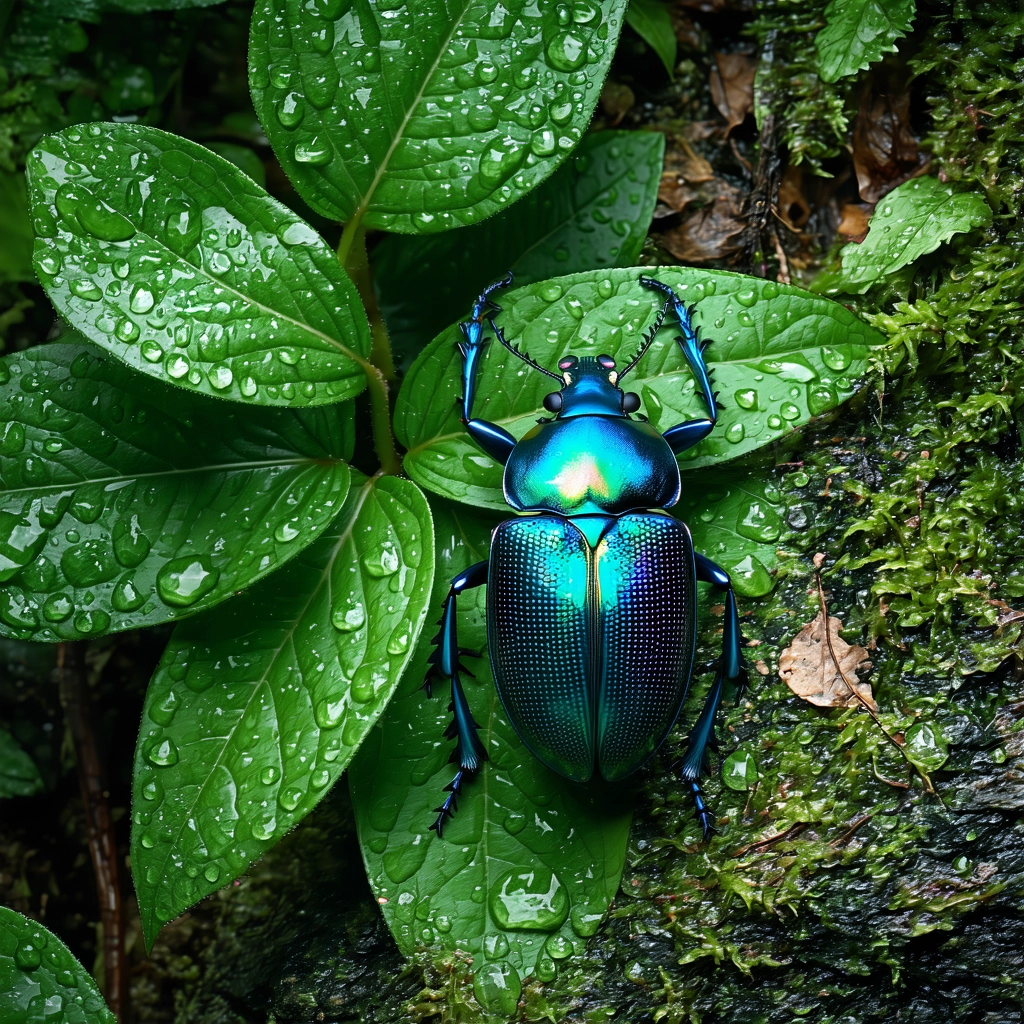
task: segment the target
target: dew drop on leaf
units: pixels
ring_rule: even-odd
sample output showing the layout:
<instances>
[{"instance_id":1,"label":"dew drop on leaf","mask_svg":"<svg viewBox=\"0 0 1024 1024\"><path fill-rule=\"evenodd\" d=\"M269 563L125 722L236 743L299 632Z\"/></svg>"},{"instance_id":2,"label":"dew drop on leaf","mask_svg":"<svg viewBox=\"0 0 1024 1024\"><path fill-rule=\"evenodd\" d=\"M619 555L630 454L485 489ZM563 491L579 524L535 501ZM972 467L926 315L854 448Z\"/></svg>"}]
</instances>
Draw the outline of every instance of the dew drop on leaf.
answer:
<instances>
[{"instance_id":1,"label":"dew drop on leaf","mask_svg":"<svg viewBox=\"0 0 1024 1024\"><path fill-rule=\"evenodd\" d=\"M219 577L219 571L213 568L204 556L186 556L169 561L161 569L157 578L157 590L162 600L169 605L180 607L188 607L210 592L215 586Z\"/></svg>"},{"instance_id":2,"label":"dew drop on leaf","mask_svg":"<svg viewBox=\"0 0 1024 1024\"><path fill-rule=\"evenodd\" d=\"M490 910L496 922L503 928L510 930L536 930L553 931L565 921L569 911L569 900L565 888L555 874L540 864L526 870L518 869L505 873L491 887L489 899Z\"/></svg>"}]
</instances>

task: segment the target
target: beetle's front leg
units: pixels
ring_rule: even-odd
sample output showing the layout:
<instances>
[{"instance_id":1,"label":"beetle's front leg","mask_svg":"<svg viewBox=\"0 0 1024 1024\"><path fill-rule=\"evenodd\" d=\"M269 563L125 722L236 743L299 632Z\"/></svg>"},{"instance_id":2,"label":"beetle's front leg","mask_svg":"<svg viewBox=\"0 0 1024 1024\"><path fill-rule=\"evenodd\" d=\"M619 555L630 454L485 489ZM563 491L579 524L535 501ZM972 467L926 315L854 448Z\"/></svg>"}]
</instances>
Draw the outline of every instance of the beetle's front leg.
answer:
<instances>
[{"instance_id":1,"label":"beetle's front leg","mask_svg":"<svg viewBox=\"0 0 1024 1024\"><path fill-rule=\"evenodd\" d=\"M663 435L677 455L691 448L710 434L716 425L718 408L717 393L713 391L709 372L702 353L710 342L701 342L699 330L692 325L693 306L687 307L671 287L655 279L641 276L640 282L643 286L663 292L667 296L666 304L673 312L682 333L675 338L696 379L705 405L708 410L708 416L687 421L667 429Z\"/></svg>"},{"instance_id":2,"label":"beetle's front leg","mask_svg":"<svg viewBox=\"0 0 1024 1024\"><path fill-rule=\"evenodd\" d=\"M741 687L746 684L747 674L741 647L742 639L736 602L729 575L714 562L698 553L695 557L697 581L711 583L715 588L726 591L722 656L717 675L700 714L688 737L688 751L683 763L682 778L689 785L694 798L696 815L701 824L705 839L713 829L712 816L706 804L701 784L701 775L705 764L707 747L714 744L714 730L715 720L722 697L724 680L738 681Z\"/></svg>"},{"instance_id":3,"label":"beetle's front leg","mask_svg":"<svg viewBox=\"0 0 1024 1024\"><path fill-rule=\"evenodd\" d=\"M439 631L433 642L436 648L430 657L431 671L424 685L430 695L434 678L446 678L450 680L452 698L449 710L453 712L453 719L445 733L446 738L456 740L456 745L449 761L458 765L454 778L445 789L448 794L441 806L434 809L439 815L431 827L441 837L446 819L452 817L457 809L457 800L464 782L473 776L487 757L464 693L459 673L466 670L459 662L460 653L465 653L458 647L456 615L457 598L463 591L486 584L489 562L483 561L469 567L454 578L443 608Z\"/></svg>"},{"instance_id":4,"label":"beetle's front leg","mask_svg":"<svg viewBox=\"0 0 1024 1024\"><path fill-rule=\"evenodd\" d=\"M464 339L458 346L463 358L462 378L463 394L460 400L462 422L470 435L484 451L502 465L506 463L516 442L513 436L495 424L473 417L472 410L475 398L479 364L488 341L484 336L484 326L500 309L490 298L491 293L512 283L511 273L503 279L490 285L480 295L474 304L470 319L459 325Z\"/></svg>"}]
</instances>

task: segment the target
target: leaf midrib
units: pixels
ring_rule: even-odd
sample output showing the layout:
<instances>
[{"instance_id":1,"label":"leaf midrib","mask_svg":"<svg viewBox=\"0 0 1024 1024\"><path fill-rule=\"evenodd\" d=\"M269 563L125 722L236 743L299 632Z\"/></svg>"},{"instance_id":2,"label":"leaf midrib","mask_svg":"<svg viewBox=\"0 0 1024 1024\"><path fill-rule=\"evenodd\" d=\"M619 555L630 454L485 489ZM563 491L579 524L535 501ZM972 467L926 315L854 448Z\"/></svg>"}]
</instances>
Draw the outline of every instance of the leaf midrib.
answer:
<instances>
[{"instance_id":1,"label":"leaf midrib","mask_svg":"<svg viewBox=\"0 0 1024 1024\"><path fill-rule=\"evenodd\" d=\"M378 164L376 173L350 220L361 221L367 210L374 194L385 174L391 159L404 136L404 132L420 104L427 87L440 65L441 59L462 23L471 5L471 0L465 0L462 9L454 20L451 29L428 68L413 100L407 107L403 118L395 133L388 150ZM386 82L382 71L381 80L387 92Z\"/></svg>"},{"instance_id":2,"label":"leaf midrib","mask_svg":"<svg viewBox=\"0 0 1024 1024\"><path fill-rule=\"evenodd\" d=\"M259 678L253 681L252 692L239 714L235 723L223 738L221 748L204 781L198 788L195 796L187 811L181 818L181 824L174 834L173 841L166 842L167 850L159 862L165 876L172 852L191 818L215 771L221 764L235 734L245 720L247 712L260 693L266 688L274 706L275 716L279 718L273 690L268 684L268 680L279 660L284 649L293 642L295 632L315 597L320 591L329 576L339 552L351 539L355 524L361 510L381 474L379 473L366 481L357 500L350 520L334 547L330 557L326 559L320 578L315 586L311 588L305 604L281 639L266 668ZM151 925L157 920L155 902L147 915Z\"/></svg>"},{"instance_id":3,"label":"leaf midrib","mask_svg":"<svg viewBox=\"0 0 1024 1024\"><path fill-rule=\"evenodd\" d=\"M87 477L78 481L56 482L29 487L0 490L0 497L50 493L93 484L130 483L137 481L195 474L244 471L254 469L309 465L347 465L344 460L332 458L297 457L292 459L267 460L244 462L216 463L202 466L102 477Z\"/></svg>"}]
</instances>

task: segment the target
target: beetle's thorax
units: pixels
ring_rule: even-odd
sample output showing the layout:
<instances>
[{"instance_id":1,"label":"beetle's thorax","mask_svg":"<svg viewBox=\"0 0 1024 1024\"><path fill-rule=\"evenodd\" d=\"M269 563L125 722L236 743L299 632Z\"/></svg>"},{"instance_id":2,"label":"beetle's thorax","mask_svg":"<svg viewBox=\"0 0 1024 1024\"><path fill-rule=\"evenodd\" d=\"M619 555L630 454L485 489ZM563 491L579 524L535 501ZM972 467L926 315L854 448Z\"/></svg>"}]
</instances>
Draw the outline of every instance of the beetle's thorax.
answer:
<instances>
[{"instance_id":1,"label":"beetle's thorax","mask_svg":"<svg viewBox=\"0 0 1024 1024\"><path fill-rule=\"evenodd\" d=\"M615 515L638 509L668 508L678 500L680 488L678 465L668 444L660 434L646 422L619 415L578 414L538 424L519 441L507 463L504 475L504 494L510 505L518 511L544 510L566 515L605 513Z\"/></svg>"}]
</instances>

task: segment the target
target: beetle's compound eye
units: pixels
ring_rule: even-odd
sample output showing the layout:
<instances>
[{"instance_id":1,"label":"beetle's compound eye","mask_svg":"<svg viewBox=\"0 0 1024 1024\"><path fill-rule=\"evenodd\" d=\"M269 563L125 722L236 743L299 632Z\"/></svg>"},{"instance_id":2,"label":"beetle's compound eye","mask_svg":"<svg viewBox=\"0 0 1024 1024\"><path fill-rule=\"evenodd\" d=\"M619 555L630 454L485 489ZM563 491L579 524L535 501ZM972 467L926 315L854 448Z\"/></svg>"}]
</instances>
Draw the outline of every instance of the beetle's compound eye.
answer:
<instances>
[{"instance_id":1,"label":"beetle's compound eye","mask_svg":"<svg viewBox=\"0 0 1024 1024\"><path fill-rule=\"evenodd\" d=\"M558 364L559 369L564 371L569 370L576 366L578 363L577 357L573 356L567 356L560 360Z\"/></svg>"},{"instance_id":2,"label":"beetle's compound eye","mask_svg":"<svg viewBox=\"0 0 1024 1024\"><path fill-rule=\"evenodd\" d=\"M556 413L561 410L562 404L562 395L558 392L546 394L543 400L543 405L546 410L550 412Z\"/></svg>"},{"instance_id":3,"label":"beetle's compound eye","mask_svg":"<svg viewBox=\"0 0 1024 1024\"><path fill-rule=\"evenodd\" d=\"M640 396L632 392L627 392L623 398L623 411L627 414L635 413L639 410L641 403Z\"/></svg>"},{"instance_id":4,"label":"beetle's compound eye","mask_svg":"<svg viewBox=\"0 0 1024 1024\"><path fill-rule=\"evenodd\" d=\"M611 356L604 354L597 356L597 361L601 367L607 370L614 369L616 365L615 361Z\"/></svg>"}]
</instances>

